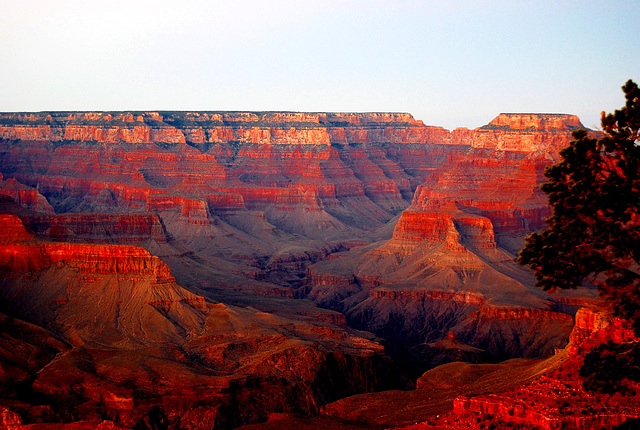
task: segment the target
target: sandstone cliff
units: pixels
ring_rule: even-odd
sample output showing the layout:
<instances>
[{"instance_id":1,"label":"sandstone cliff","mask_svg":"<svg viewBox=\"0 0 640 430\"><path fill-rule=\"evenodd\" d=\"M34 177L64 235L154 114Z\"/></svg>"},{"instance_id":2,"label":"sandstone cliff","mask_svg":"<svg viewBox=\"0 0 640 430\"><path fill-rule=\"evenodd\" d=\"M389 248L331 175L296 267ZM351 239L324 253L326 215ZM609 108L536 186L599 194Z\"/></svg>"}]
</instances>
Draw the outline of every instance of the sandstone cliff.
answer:
<instances>
[{"instance_id":1,"label":"sandstone cliff","mask_svg":"<svg viewBox=\"0 0 640 430\"><path fill-rule=\"evenodd\" d=\"M597 311L587 308L581 308L576 315L575 324L567 348L557 354L566 354L568 357L562 367L539 378L528 384L508 392L470 397L464 396L455 399L453 406L453 417L441 421L474 419L478 421L519 425L527 425L543 429L613 429L627 420L640 418L638 383L629 382L635 388L631 391L610 395L584 389L582 379L578 374L586 353L606 341L623 342L638 342L629 323L612 317L609 312L602 310Z\"/></svg>"},{"instance_id":2,"label":"sandstone cliff","mask_svg":"<svg viewBox=\"0 0 640 430\"><path fill-rule=\"evenodd\" d=\"M512 262L525 234L540 228L549 210L537 187L558 148L566 145L580 120L570 115L502 114L479 130L433 128L402 113L208 112L55 112L47 113L0 113L0 192L20 204L4 222L6 233L0 252L4 272L3 297L11 298L15 315L46 328L63 343L42 353L45 358L72 347L36 378L32 390L52 401L68 400L68 411L95 407L124 426L149 426L180 415L182 426L212 425L234 425L265 420L270 410L315 414L323 403L344 395L377 387L389 371L379 345L347 329L345 323L386 337L387 350L417 375L431 365L469 353L495 360L517 356L543 357L566 344L576 304L585 297L551 297L531 288L533 277ZM166 378L150 392L145 388L164 374L182 375L179 379ZM80 392L60 391L56 386L81 387ZM315 307L303 297L341 313ZM456 343L443 339L454 331ZM200 397L201 403L179 402ZM25 416L36 416L27 406Z\"/></svg>"},{"instance_id":3,"label":"sandstone cliff","mask_svg":"<svg viewBox=\"0 0 640 430\"><path fill-rule=\"evenodd\" d=\"M472 136L482 131L454 132L425 125L408 114L397 113L179 112L46 112L42 113L0 113L0 190L32 211L63 214L84 213L63 218L32 217L26 226L38 234L62 240L99 242L101 236L110 242L137 243L159 252L171 266L181 283L197 284L183 264L173 264L182 256L201 271L211 266L220 276L199 276L208 279L223 279L229 272L225 266L231 263L239 278L208 285L217 288L240 284L241 277L264 280L283 279L288 286L298 285L307 265L335 249L343 249L380 237L376 230L382 229L409 205L416 189L437 169L472 149ZM300 262L282 266L272 256L294 248ZM159 218L149 231L143 213L153 213ZM257 289L276 291L275 285L253 285ZM116 218L116 214L137 214L135 218ZM540 131L555 136L559 129ZM85 213L108 214L92 218ZM167 246L151 242L171 242ZM518 223L517 218L503 222Z\"/></svg>"},{"instance_id":4,"label":"sandstone cliff","mask_svg":"<svg viewBox=\"0 0 640 430\"><path fill-rule=\"evenodd\" d=\"M417 187L410 207L403 211L395 225L391 239L345 254L341 258L317 263L307 269L312 285L310 296L321 305L343 312L354 327L371 331L388 340L389 351L417 366L417 374L429 367L430 344L443 339L452 330L458 339L472 347L481 349L498 361L514 357L545 357L566 345L571 329L571 315L578 308L562 304L581 297L587 300L595 297L595 291L585 291L550 295L535 288L532 274L513 261L526 235L543 227L545 219L550 213L545 197L539 190L544 167L555 155L548 153L523 153L482 149L473 149L464 154L458 154L432 172L423 184ZM412 346L407 354L406 345Z\"/></svg>"}]
</instances>

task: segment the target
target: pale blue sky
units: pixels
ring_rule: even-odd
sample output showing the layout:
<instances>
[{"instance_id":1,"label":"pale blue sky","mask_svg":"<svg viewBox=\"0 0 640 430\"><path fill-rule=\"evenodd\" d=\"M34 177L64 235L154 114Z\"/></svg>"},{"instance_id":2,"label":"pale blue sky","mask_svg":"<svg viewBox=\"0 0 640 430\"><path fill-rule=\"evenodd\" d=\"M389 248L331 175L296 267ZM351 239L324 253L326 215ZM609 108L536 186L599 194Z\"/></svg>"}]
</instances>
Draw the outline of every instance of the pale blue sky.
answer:
<instances>
[{"instance_id":1,"label":"pale blue sky","mask_svg":"<svg viewBox=\"0 0 640 430\"><path fill-rule=\"evenodd\" d=\"M111 1L69 0L0 0L0 111L81 110L282 110L305 111L406 111L430 125L473 128L487 123L500 112L577 113L587 127L599 126L600 111L620 108L624 102L620 87L629 77L640 83L640 1L549 1L283 0L264 1L240 0L216 1L117 0Z\"/></svg>"}]
</instances>

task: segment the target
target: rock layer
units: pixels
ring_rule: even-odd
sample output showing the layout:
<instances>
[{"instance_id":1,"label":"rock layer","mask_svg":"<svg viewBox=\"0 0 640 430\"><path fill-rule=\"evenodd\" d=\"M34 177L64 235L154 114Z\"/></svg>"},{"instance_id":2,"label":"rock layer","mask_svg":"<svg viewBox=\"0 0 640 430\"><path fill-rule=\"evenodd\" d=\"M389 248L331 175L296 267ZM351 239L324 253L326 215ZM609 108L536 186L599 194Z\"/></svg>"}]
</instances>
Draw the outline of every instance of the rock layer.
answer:
<instances>
[{"instance_id":1,"label":"rock layer","mask_svg":"<svg viewBox=\"0 0 640 430\"><path fill-rule=\"evenodd\" d=\"M2 314L3 339L20 346L18 350L0 348L1 378L7 383L0 394L2 403L13 405L7 416L18 417L24 424L67 422L80 419L90 422L109 417L125 428L166 425L176 428L228 428L265 419L270 412L283 410L306 414L315 414L324 403L347 394L370 390L385 385L386 366L381 346L331 323L291 320L255 310L212 303L176 284L166 264L144 249L131 246L41 242L27 232L17 215L0 215L0 311L13 318L8 319ZM33 333L23 340L20 333Z\"/></svg>"},{"instance_id":2,"label":"rock layer","mask_svg":"<svg viewBox=\"0 0 640 430\"><path fill-rule=\"evenodd\" d=\"M554 158L553 154L473 149L465 154L459 154L432 172L425 182L417 187L412 203L399 217L390 240L345 255L341 258L314 264L308 270L312 284L310 295L320 304L345 313L349 322L356 327L372 331L387 340L392 351L396 350L401 359L407 359L406 346L410 344L418 374L433 365L427 361L429 344L440 341L452 330L462 342L486 352L496 360L518 357L544 357L565 346L569 339L575 307L562 305L567 299L563 294L549 295L534 288L533 275L513 261L527 234L544 227L544 220L550 213L545 197L539 190L544 166ZM575 293L587 299L595 297L591 290ZM574 127L571 122L564 130ZM554 131L558 125L550 124Z\"/></svg>"},{"instance_id":3,"label":"rock layer","mask_svg":"<svg viewBox=\"0 0 640 430\"><path fill-rule=\"evenodd\" d=\"M46 412L49 420L67 421L81 411L97 410L94 420L110 418L123 427L150 427L165 423L184 428L231 426L266 420L270 411L316 414L324 403L345 395L380 387L391 372L383 351L370 334L355 332L344 323L385 336L386 350L418 374L431 365L461 356L495 360L516 356L547 356L567 342L572 315L582 297L551 298L531 288L533 277L512 262L524 235L541 227L550 210L538 189L544 166L553 161L558 148L566 145L580 120L570 115L502 114L479 130L432 128L404 113L184 112L47 112L43 113L0 113L0 193L19 203L4 217L1 250L3 312L45 330L63 344L28 344L44 357L35 366L19 367L32 392L52 404L69 404L62 412ZM38 419L33 404L16 408L26 421ZM315 307L303 297L343 314ZM452 331L456 342L444 339Z\"/></svg>"},{"instance_id":4,"label":"rock layer","mask_svg":"<svg viewBox=\"0 0 640 430\"><path fill-rule=\"evenodd\" d=\"M438 171L430 184L466 180L463 174L445 174L459 162L458 171L496 168L508 161L490 185L502 184L498 191L512 196L536 187L535 177L549 160L523 157L526 151L544 152L569 138L569 131L579 123L575 117L564 115L502 115L484 128L452 131L426 125L404 113L198 112L44 112L40 113L0 113L0 190L28 209L38 212L110 214L91 219L86 215L63 218L35 219L26 226L39 234L61 240L98 242L101 235L113 243L138 243L162 254L181 283L200 288L202 279L210 279L207 289L241 285L241 277L264 281L282 279L287 287L298 287L308 265L318 260L304 255L319 255L378 239L385 225L410 205L417 188ZM496 207L491 197L490 202L454 222L461 224L477 214L520 235L538 227L547 212L537 204ZM301 258L296 264L267 266L263 263L293 248ZM156 213L159 223L145 229L144 213ZM194 267L224 275L193 278ZM279 287L253 284L250 290L276 291ZM457 197L461 205L474 206L469 194ZM137 219L116 218L115 214L136 214ZM500 139L509 139L509 152L496 150L505 146ZM191 270L176 262L187 257ZM485 151L483 156L465 156L471 151ZM498 179L511 174L511 185ZM535 134L534 144L524 140ZM400 222L407 226L408 212ZM429 190L422 185L418 196ZM154 244L143 238L148 232ZM505 235L502 242L514 242Z\"/></svg>"},{"instance_id":5,"label":"rock layer","mask_svg":"<svg viewBox=\"0 0 640 430\"><path fill-rule=\"evenodd\" d=\"M478 421L518 425L528 425L543 429L613 429L627 420L640 418L637 389L640 384L632 382L634 389L626 393L607 395L597 392L588 392L583 387L582 381L577 374L586 353L604 342L638 342L629 323L613 317L608 311L582 308L577 312L569 344L564 352L570 358L561 368L530 383L510 392L472 397L463 396L455 399L453 406L453 414L458 417L476 417Z\"/></svg>"}]
</instances>

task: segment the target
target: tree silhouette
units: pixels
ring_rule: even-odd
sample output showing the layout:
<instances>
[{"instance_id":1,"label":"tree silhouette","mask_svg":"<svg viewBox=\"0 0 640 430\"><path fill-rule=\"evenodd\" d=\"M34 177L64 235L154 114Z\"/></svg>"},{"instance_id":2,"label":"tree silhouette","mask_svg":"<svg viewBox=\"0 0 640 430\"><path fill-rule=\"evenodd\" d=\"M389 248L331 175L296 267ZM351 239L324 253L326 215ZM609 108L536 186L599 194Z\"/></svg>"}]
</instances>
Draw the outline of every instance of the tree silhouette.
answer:
<instances>
[{"instance_id":1,"label":"tree silhouette","mask_svg":"<svg viewBox=\"0 0 640 430\"><path fill-rule=\"evenodd\" d=\"M626 100L625 106L611 114L602 113L602 138L593 138L584 130L573 131L574 139L567 148L560 151L561 161L547 168L544 174L549 180L540 187L548 196L553 213L547 220L548 227L541 232L528 235L517 261L533 268L537 280L536 285L548 291L591 285L597 287L602 297L612 305L614 315L630 321L640 337L640 212L640 91L634 81L630 80L622 87Z\"/></svg>"}]
</instances>

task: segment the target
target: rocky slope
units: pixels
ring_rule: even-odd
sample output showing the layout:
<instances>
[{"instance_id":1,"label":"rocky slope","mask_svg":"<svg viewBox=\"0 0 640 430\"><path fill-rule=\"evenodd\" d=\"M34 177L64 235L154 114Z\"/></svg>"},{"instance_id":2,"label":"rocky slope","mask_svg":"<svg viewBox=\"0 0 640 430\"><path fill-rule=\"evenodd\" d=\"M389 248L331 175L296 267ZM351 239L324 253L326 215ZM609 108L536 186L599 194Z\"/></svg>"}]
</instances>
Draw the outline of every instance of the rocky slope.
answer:
<instances>
[{"instance_id":1,"label":"rocky slope","mask_svg":"<svg viewBox=\"0 0 640 430\"><path fill-rule=\"evenodd\" d=\"M16 215L0 215L0 321L4 343L0 351L2 387L0 400L21 423L60 423L82 420L97 424L106 418L125 428L164 426L175 428L226 428L263 420L273 410L313 414L328 401L349 394L383 387L389 375L381 347L342 326L325 322L288 319L250 309L211 303L176 284L167 265L144 249L131 246L43 242L29 235Z\"/></svg>"},{"instance_id":2,"label":"rocky slope","mask_svg":"<svg viewBox=\"0 0 640 430\"><path fill-rule=\"evenodd\" d=\"M515 257L526 235L543 227L545 218L550 214L546 199L537 186L543 181L542 170L555 156L545 151L526 153L473 149L465 154L460 154L433 171L424 183L417 187L412 203L399 217L390 240L380 242L310 266L308 270L311 283L310 296L321 305L345 313L350 324L358 328L371 331L386 339L390 351L417 368L417 374L445 359L438 352L439 360L433 363L432 343L442 341L450 331L468 348L478 348L495 360L519 357L545 357L567 344L572 325L571 316L577 308L565 305L585 303L596 295L592 290L550 295L535 288L532 274L515 263ZM452 360L459 356L465 347L461 350L448 349Z\"/></svg>"},{"instance_id":3,"label":"rocky slope","mask_svg":"<svg viewBox=\"0 0 640 430\"><path fill-rule=\"evenodd\" d=\"M568 357L560 368L520 387L504 392L474 396L460 396L453 401L453 413L439 419L407 428L415 429L430 428L442 429L459 428L461 423L474 423L468 428L481 428L487 426L511 428L526 426L538 429L613 429L626 421L640 419L639 394L640 383L628 381L629 389L621 393L606 394L596 391L586 391L579 371L587 353L604 342L638 342L630 325L626 322L612 317L606 309L594 310L581 307L576 316L575 326L572 332L569 344L564 352Z\"/></svg>"},{"instance_id":4,"label":"rocky slope","mask_svg":"<svg viewBox=\"0 0 640 430\"><path fill-rule=\"evenodd\" d=\"M424 373L417 381L417 389L412 391L387 391L355 395L324 406L320 418L302 419L287 414L273 415L268 422L259 426L247 426L242 428L280 429L321 428L352 429L356 428L412 430L506 429L612 429L628 421L636 423L640 416L638 383L630 383L628 392L613 394L585 391L579 370L586 353L593 347L610 340L617 342L637 342L628 323L612 318L606 311L581 308L577 313L569 344L547 359L515 359L496 364L473 364L462 362L453 362L439 366Z\"/></svg>"},{"instance_id":5,"label":"rocky slope","mask_svg":"<svg viewBox=\"0 0 640 430\"><path fill-rule=\"evenodd\" d=\"M330 399L379 386L389 372L381 346L346 325L384 337L386 351L417 376L430 366L461 358L478 361L547 356L566 344L576 308L592 297L591 293L551 297L532 288L534 278L512 261L526 234L542 227L549 210L538 188L544 170L580 123L575 115L503 114L478 130L432 128L404 113L181 112L46 112L42 113L0 113L0 196L8 214L0 256L4 272L2 292L9 305L1 310L21 323L45 330L50 338L23 347L40 358L21 370L29 393L44 397L54 410L59 399L70 399L68 412L47 414L48 419L69 420L74 410L95 410L125 426L164 422L197 428L195 417L202 413L205 425L234 425L263 420L272 410L313 414ZM167 379L155 389L141 389L159 376L172 372L185 378ZM202 396L202 405L180 403L171 390L190 398ZM36 421L37 413L19 400L17 411ZM61 383L80 389L58 393L52 386ZM36 378L34 373L44 360L46 372ZM346 370L348 377L338 380L332 375Z\"/></svg>"}]
</instances>

